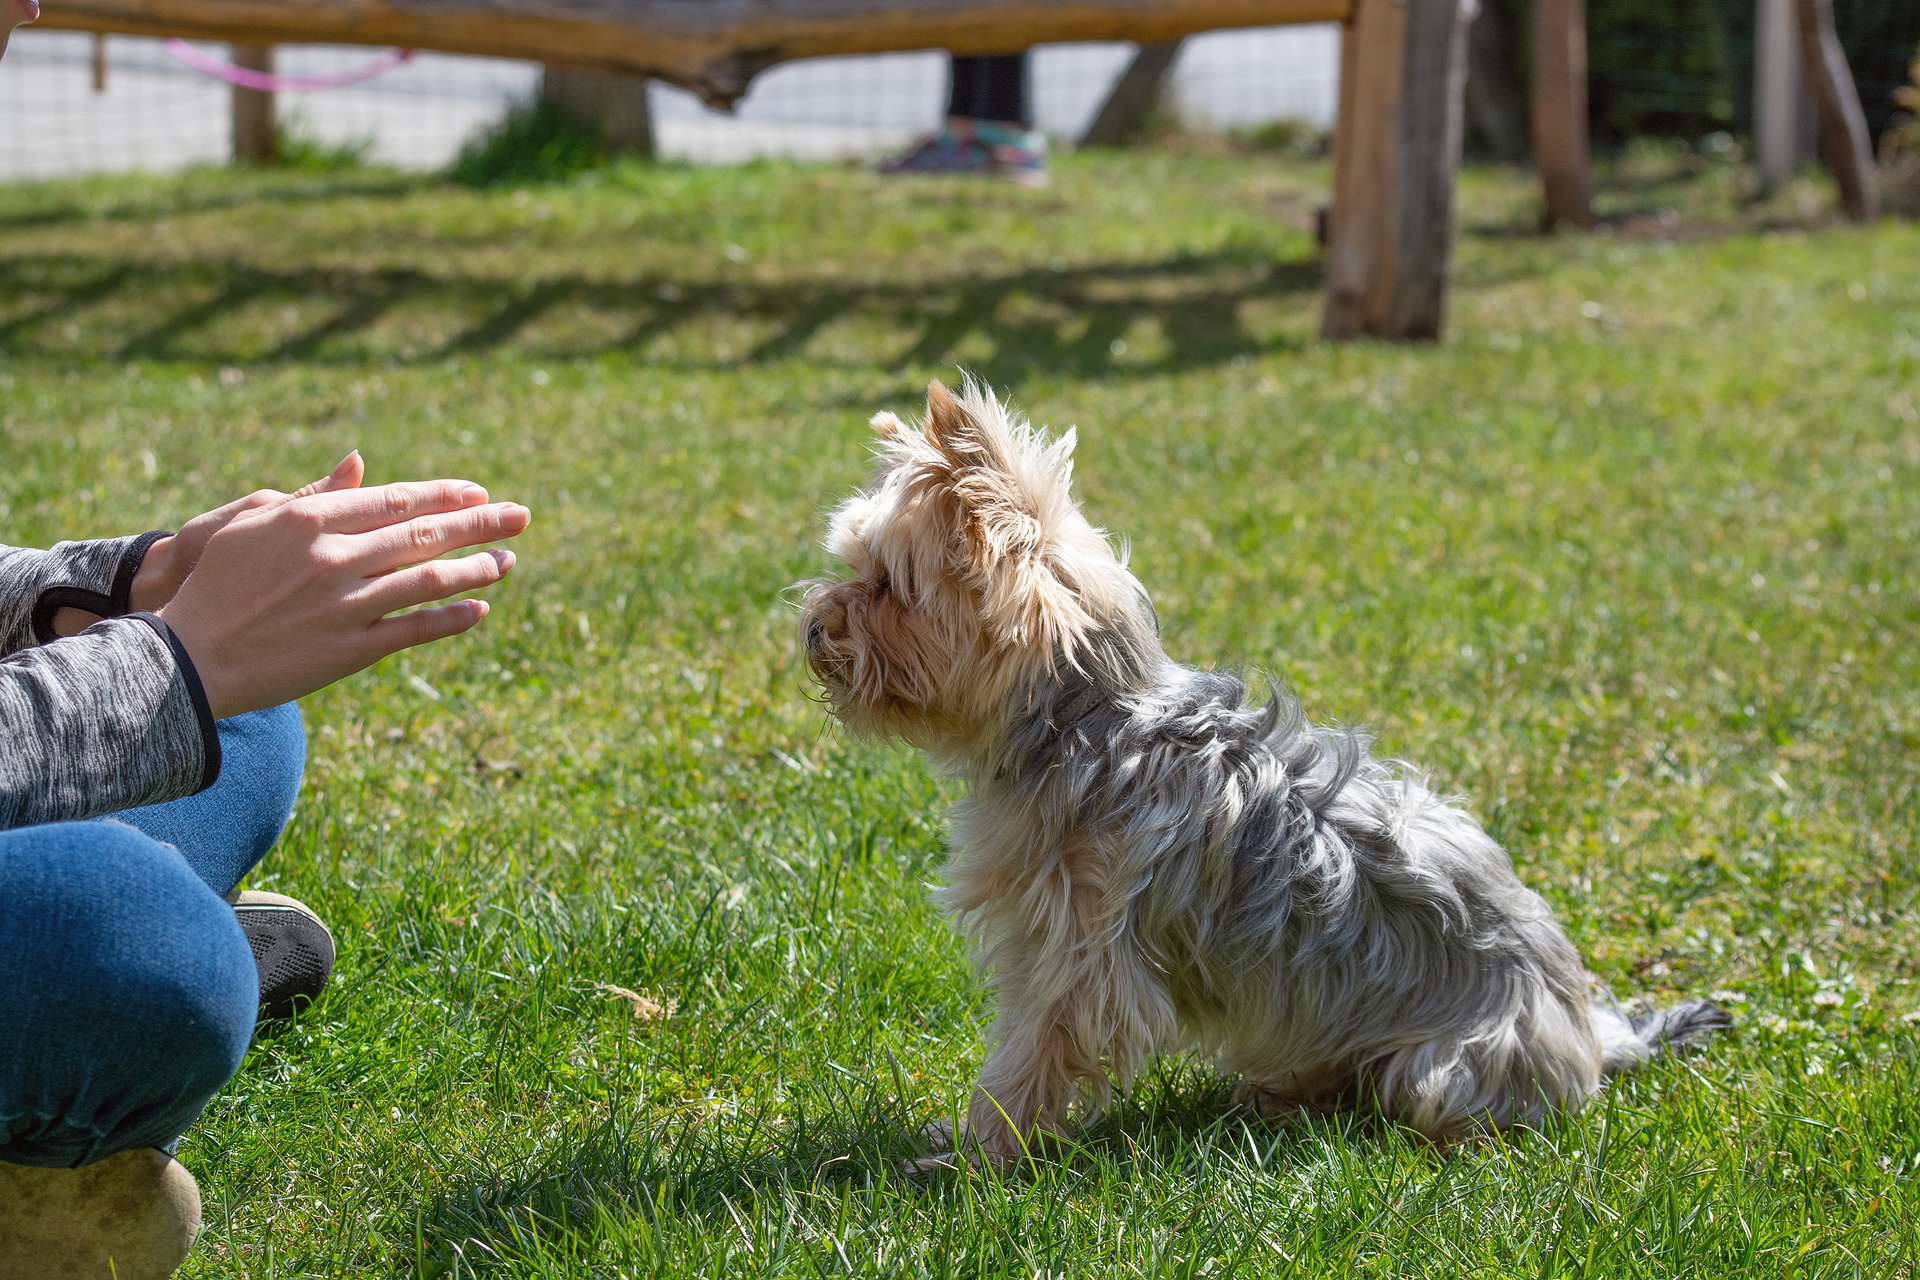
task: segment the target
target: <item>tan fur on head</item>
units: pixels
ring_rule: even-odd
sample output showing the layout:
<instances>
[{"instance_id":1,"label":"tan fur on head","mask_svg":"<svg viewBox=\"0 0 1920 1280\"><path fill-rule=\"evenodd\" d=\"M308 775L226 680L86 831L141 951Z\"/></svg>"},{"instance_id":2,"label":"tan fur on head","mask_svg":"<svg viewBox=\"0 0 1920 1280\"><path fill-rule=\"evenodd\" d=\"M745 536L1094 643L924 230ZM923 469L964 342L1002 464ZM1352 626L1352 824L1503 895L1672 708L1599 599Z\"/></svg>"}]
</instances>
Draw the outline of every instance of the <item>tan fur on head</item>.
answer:
<instances>
[{"instance_id":1,"label":"tan fur on head","mask_svg":"<svg viewBox=\"0 0 1920 1280\"><path fill-rule=\"evenodd\" d=\"M889 412L875 415L878 466L874 480L833 514L826 546L847 566L847 577L809 584L802 621L809 661L825 685L836 714L857 728L904 738L935 752L964 754L998 734L1009 698L1060 668L1111 662L1117 647L1099 640L1118 631L1134 649L1153 624L1144 594L1100 531L1087 522L1071 495L1073 432L1049 441L969 378L958 397L937 380L929 386L925 421L913 428Z\"/></svg>"}]
</instances>

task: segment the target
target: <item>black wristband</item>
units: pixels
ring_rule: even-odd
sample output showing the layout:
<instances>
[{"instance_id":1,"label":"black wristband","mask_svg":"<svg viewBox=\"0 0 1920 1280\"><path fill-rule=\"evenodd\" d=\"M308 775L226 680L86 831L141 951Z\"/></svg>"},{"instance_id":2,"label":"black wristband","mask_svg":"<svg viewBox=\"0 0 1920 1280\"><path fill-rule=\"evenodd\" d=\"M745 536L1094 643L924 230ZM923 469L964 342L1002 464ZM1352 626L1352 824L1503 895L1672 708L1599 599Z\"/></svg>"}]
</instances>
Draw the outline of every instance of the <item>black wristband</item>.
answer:
<instances>
[{"instance_id":1,"label":"black wristband","mask_svg":"<svg viewBox=\"0 0 1920 1280\"><path fill-rule=\"evenodd\" d=\"M127 619L138 620L152 628L166 643L173 655L187 687L203 738L204 769L201 783L195 790L195 794L212 786L219 776L222 764L221 748L215 719L196 667L184 646L164 620L152 613L135 612L124 615Z\"/></svg>"},{"instance_id":2,"label":"black wristband","mask_svg":"<svg viewBox=\"0 0 1920 1280\"><path fill-rule=\"evenodd\" d=\"M147 553L156 542L173 535L165 531L152 531L133 539L121 557L108 593L67 585L48 587L36 598L29 620L37 644L48 644L59 638L54 628L54 616L61 608L73 608L105 618L126 616L131 608L130 595L134 579Z\"/></svg>"},{"instance_id":3,"label":"black wristband","mask_svg":"<svg viewBox=\"0 0 1920 1280\"><path fill-rule=\"evenodd\" d=\"M132 609L130 597L134 580L148 552L155 543L173 536L170 531L151 531L134 539L121 559L110 590L110 613L105 616L123 616Z\"/></svg>"}]
</instances>

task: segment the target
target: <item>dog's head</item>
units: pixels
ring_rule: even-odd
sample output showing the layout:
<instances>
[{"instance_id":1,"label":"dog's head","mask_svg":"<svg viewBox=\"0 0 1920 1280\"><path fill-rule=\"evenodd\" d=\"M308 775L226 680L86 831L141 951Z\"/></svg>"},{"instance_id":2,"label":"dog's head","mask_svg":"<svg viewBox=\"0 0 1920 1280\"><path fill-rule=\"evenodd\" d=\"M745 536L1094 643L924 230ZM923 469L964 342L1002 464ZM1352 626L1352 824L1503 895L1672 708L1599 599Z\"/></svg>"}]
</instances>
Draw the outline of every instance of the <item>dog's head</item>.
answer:
<instances>
[{"instance_id":1,"label":"dog's head","mask_svg":"<svg viewBox=\"0 0 1920 1280\"><path fill-rule=\"evenodd\" d=\"M929 386L926 421L916 428L883 411L871 421L879 437L877 475L833 515L825 546L846 565L846 576L807 585L801 629L808 660L838 718L860 732L903 738L930 751L965 757L991 749L1038 682L1071 670L1107 685L1135 680L1158 648L1151 605L1103 534L1084 519L1070 493L1072 433L1049 441L970 380L957 397L938 381Z\"/></svg>"}]
</instances>

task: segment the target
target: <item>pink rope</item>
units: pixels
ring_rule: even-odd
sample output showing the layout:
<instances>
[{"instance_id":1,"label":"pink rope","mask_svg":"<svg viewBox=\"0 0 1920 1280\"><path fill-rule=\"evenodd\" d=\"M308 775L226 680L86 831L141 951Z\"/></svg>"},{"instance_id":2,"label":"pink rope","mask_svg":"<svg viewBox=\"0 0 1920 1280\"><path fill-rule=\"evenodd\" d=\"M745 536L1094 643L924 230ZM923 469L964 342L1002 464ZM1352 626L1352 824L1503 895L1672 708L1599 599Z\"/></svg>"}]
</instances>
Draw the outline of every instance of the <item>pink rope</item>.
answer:
<instances>
[{"instance_id":1,"label":"pink rope","mask_svg":"<svg viewBox=\"0 0 1920 1280\"><path fill-rule=\"evenodd\" d=\"M335 89L364 81L385 73L409 61L415 52L411 49L393 49L357 67L333 75L304 77L286 76L247 69L213 58L180 39L168 39L165 50L177 60L206 74L240 87L266 92L293 92Z\"/></svg>"}]
</instances>

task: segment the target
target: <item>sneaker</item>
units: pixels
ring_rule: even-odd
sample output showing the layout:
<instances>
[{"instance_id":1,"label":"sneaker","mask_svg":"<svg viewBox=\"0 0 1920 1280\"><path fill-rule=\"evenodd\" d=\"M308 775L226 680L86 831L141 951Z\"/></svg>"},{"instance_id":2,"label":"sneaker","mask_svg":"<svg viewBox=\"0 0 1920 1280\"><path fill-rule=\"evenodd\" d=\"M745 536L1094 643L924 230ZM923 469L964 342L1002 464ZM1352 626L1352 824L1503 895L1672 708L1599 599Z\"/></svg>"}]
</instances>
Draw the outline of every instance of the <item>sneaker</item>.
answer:
<instances>
[{"instance_id":1,"label":"sneaker","mask_svg":"<svg viewBox=\"0 0 1920 1280\"><path fill-rule=\"evenodd\" d=\"M151 1147L122 1152L79 1169L39 1168L0 1162L0 1276L13 1280L91 1280L112 1276L120 1280L160 1280L172 1276L187 1254L202 1223L200 1189L191 1175L168 1155Z\"/></svg>"},{"instance_id":2,"label":"sneaker","mask_svg":"<svg viewBox=\"0 0 1920 1280\"><path fill-rule=\"evenodd\" d=\"M881 164L878 171L884 174L976 174L1003 177L1027 187L1044 186L1048 179L1044 133L997 122L956 118L902 155Z\"/></svg>"},{"instance_id":3,"label":"sneaker","mask_svg":"<svg viewBox=\"0 0 1920 1280\"><path fill-rule=\"evenodd\" d=\"M277 894L248 890L230 894L228 899L248 940L258 969L262 1020L287 1018L313 1001L324 989L333 969L336 953L331 933L317 915L296 899Z\"/></svg>"}]
</instances>

